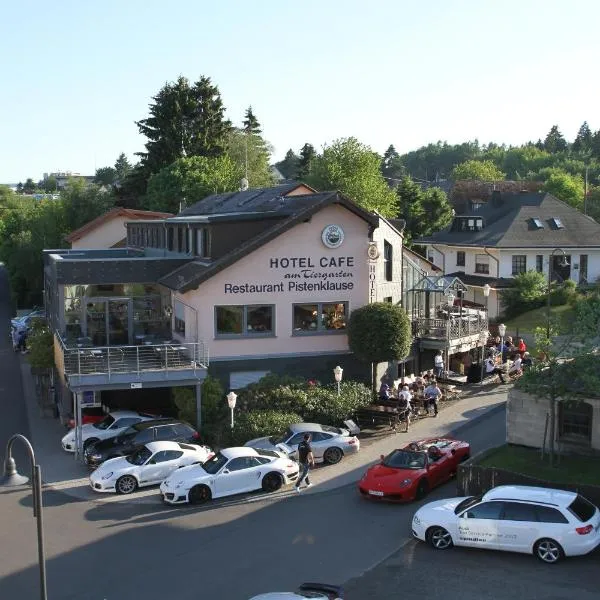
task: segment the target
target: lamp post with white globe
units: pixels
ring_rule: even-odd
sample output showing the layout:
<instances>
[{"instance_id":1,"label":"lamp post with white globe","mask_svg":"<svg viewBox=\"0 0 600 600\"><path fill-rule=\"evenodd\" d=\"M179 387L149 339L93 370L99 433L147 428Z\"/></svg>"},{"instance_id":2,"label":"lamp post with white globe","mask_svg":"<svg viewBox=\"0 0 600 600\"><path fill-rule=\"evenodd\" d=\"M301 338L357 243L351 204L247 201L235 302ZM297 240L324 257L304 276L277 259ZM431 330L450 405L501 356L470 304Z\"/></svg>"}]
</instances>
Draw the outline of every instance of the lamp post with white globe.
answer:
<instances>
[{"instance_id":1,"label":"lamp post with white globe","mask_svg":"<svg viewBox=\"0 0 600 600\"><path fill-rule=\"evenodd\" d=\"M230 391L227 395L226 397L228 405L231 411L231 429L235 428L234 427L234 411L236 404L237 399L237 395L234 391Z\"/></svg>"},{"instance_id":2,"label":"lamp post with white globe","mask_svg":"<svg viewBox=\"0 0 600 600\"><path fill-rule=\"evenodd\" d=\"M338 365L333 369L335 380L337 384L337 394L339 397L340 393L340 386L343 374L343 368L342 368Z\"/></svg>"}]
</instances>

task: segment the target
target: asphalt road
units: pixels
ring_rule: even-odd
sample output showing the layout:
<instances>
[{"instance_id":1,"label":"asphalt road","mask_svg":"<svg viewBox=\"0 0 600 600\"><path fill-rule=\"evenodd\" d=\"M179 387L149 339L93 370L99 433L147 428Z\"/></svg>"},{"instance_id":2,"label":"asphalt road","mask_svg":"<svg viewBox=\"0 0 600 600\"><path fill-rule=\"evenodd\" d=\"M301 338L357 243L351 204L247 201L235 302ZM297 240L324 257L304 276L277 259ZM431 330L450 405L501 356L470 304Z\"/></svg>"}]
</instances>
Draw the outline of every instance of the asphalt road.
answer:
<instances>
[{"instance_id":1,"label":"asphalt road","mask_svg":"<svg viewBox=\"0 0 600 600\"><path fill-rule=\"evenodd\" d=\"M215 598L221 600L242 600L260 592L291 589L304 580L318 580L339 583L361 574L391 555L410 538L410 522L416 505L396 505L373 503L360 497L352 485L326 493L273 499L256 496L256 503L247 501L219 503L206 507L165 508L157 499L156 505L100 504L75 500L55 491L45 492L45 511L48 560L48 584L51 600L119 600L142 597L146 600ZM37 587L35 532L29 493L20 492L0 493L0 598L35 598ZM464 429L460 436L471 442L474 451L501 443L505 437L504 412L499 412ZM450 483L431 494L433 498L455 494L454 484Z\"/></svg>"}]
</instances>

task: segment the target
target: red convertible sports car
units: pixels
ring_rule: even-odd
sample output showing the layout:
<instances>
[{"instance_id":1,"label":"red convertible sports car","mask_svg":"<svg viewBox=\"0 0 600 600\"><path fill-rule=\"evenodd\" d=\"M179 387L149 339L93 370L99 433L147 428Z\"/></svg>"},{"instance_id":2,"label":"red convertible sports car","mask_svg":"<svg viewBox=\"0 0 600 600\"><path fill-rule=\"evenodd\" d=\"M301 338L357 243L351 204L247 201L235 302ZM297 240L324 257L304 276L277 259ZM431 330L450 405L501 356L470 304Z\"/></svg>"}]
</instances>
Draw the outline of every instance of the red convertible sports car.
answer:
<instances>
[{"instance_id":1,"label":"red convertible sports car","mask_svg":"<svg viewBox=\"0 0 600 600\"><path fill-rule=\"evenodd\" d=\"M359 482L359 491L363 496L371 499L404 502L422 498L433 488L446 482L455 475L459 463L468 459L470 455L470 445L466 442L445 438L432 438L409 443L403 448L394 450L387 456L382 456L379 464L370 467Z\"/></svg>"}]
</instances>

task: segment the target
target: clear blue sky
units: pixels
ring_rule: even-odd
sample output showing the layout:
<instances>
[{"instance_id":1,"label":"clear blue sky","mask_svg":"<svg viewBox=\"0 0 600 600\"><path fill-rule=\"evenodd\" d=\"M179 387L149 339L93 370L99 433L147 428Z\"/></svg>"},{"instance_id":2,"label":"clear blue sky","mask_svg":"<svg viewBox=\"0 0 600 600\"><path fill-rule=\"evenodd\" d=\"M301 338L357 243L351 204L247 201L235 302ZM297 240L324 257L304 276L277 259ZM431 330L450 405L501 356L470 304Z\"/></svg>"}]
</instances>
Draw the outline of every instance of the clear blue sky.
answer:
<instances>
[{"instance_id":1,"label":"clear blue sky","mask_svg":"<svg viewBox=\"0 0 600 600\"><path fill-rule=\"evenodd\" d=\"M104 0L100 2L21 0L3 4L0 43L0 182L17 182L29 176L39 180L45 171L70 170L92 175L96 167L111 165L122 150L133 160L133 153L144 148L134 122L146 116L148 102L164 83L183 75L193 80L207 74L219 87L231 121L239 123L247 106L251 104L278 159L291 147L297 150L307 141L318 147L339 137L355 136L381 153L392 142L401 153L441 139L452 143L473 139L517 144L544 136L555 122L570 140L585 119L594 130L600 128L599 40L600 2L593 0L433 0L415 3L399 0L208 1Z\"/></svg>"}]
</instances>

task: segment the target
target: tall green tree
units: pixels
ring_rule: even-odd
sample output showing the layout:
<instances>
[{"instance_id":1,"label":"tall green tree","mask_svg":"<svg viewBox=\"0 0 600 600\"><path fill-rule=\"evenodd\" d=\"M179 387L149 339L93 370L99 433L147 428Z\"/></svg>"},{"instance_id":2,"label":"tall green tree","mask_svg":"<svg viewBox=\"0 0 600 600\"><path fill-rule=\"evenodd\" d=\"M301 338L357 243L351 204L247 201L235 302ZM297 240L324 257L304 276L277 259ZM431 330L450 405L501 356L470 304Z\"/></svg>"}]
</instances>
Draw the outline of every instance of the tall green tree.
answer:
<instances>
[{"instance_id":1,"label":"tall green tree","mask_svg":"<svg viewBox=\"0 0 600 600\"><path fill-rule=\"evenodd\" d=\"M424 235L423 228L426 222L426 215L423 202L423 191L420 185L412 180L410 177L406 176L400 182L396 188L396 192L398 199L398 216L405 220L404 240L406 245L410 245L412 240L420 237Z\"/></svg>"},{"instance_id":2,"label":"tall green tree","mask_svg":"<svg viewBox=\"0 0 600 600\"><path fill-rule=\"evenodd\" d=\"M232 129L227 136L225 148L226 154L234 163L239 174L238 187L241 178L247 176L250 187L270 187L274 182L270 167L271 145L259 135L245 132L239 129Z\"/></svg>"},{"instance_id":3,"label":"tall green tree","mask_svg":"<svg viewBox=\"0 0 600 600\"><path fill-rule=\"evenodd\" d=\"M555 169L545 182L543 189L552 195L575 208L580 209L583 207L584 192L584 184L583 179L579 176L574 176L558 169Z\"/></svg>"},{"instance_id":4,"label":"tall green tree","mask_svg":"<svg viewBox=\"0 0 600 600\"><path fill-rule=\"evenodd\" d=\"M103 186L110 186L114 184L117 178L116 175L116 170L112 167L102 167L97 169L95 174L94 181L97 184Z\"/></svg>"},{"instance_id":5,"label":"tall green tree","mask_svg":"<svg viewBox=\"0 0 600 600\"><path fill-rule=\"evenodd\" d=\"M567 143L564 137L560 131L557 125L553 125L551 129L546 136L544 143L544 149L549 152L553 154L567 150Z\"/></svg>"},{"instance_id":6,"label":"tall green tree","mask_svg":"<svg viewBox=\"0 0 600 600\"><path fill-rule=\"evenodd\" d=\"M313 162L316 156L316 152L314 147L310 143L305 143L300 152L300 156L298 168L298 178L304 178L308 177L311 171Z\"/></svg>"},{"instance_id":7,"label":"tall green tree","mask_svg":"<svg viewBox=\"0 0 600 600\"><path fill-rule=\"evenodd\" d=\"M300 158L291 148L286 153L284 159L276 163L275 166L286 179L295 179L298 177Z\"/></svg>"},{"instance_id":8,"label":"tall green tree","mask_svg":"<svg viewBox=\"0 0 600 600\"><path fill-rule=\"evenodd\" d=\"M51 175L42 180L39 185L42 190L47 193L52 193L58 191L58 184L56 178Z\"/></svg>"},{"instance_id":9,"label":"tall green tree","mask_svg":"<svg viewBox=\"0 0 600 600\"><path fill-rule=\"evenodd\" d=\"M348 325L348 341L350 349L359 359L372 365L372 381L374 389L376 384L376 368L378 363L396 360L402 360L408 356L412 342L411 326L409 318L405 310L400 306L389 303L373 303L362 306L351 313Z\"/></svg>"},{"instance_id":10,"label":"tall green tree","mask_svg":"<svg viewBox=\"0 0 600 600\"><path fill-rule=\"evenodd\" d=\"M69 231L75 230L86 223L103 214L115 206L115 198L113 194L103 190L97 185L89 185L83 179L77 178L71 178L61 194L61 202L64 209L65 221Z\"/></svg>"},{"instance_id":11,"label":"tall green tree","mask_svg":"<svg viewBox=\"0 0 600 600\"><path fill-rule=\"evenodd\" d=\"M174 213L179 213L180 203L189 206L212 194L238 190L244 171L227 155L216 157L208 157L196 156L179 159L150 178L147 193L143 200L143 208Z\"/></svg>"},{"instance_id":12,"label":"tall green tree","mask_svg":"<svg viewBox=\"0 0 600 600\"><path fill-rule=\"evenodd\" d=\"M114 166L116 180L122 183L131 171L132 167L127 157L124 153L121 153L116 160Z\"/></svg>"},{"instance_id":13,"label":"tall green tree","mask_svg":"<svg viewBox=\"0 0 600 600\"><path fill-rule=\"evenodd\" d=\"M582 124L572 145L572 151L578 153L587 154L591 151L593 134L586 120L583 124Z\"/></svg>"},{"instance_id":14,"label":"tall green tree","mask_svg":"<svg viewBox=\"0 0 600 600\"><path fill-rule=\"evenodd\" d=\"M475 180L492 182L505 179L506 174L499 169L491 160L469 160L458 165L452 170L451 178L453 181L466 180Z\"/></svg>"},{"instance_id":15,"label":"tall green tree","mask_svg":"<svg viewBox=\"0 0 600 600\"><path fill-rule=\"evenodd\" d=\"M36 183L34 182L32 178L27 178L22 188L22 192L26 194L32 194L36 192L38 188L37 187Z\"/></svg>"},{"instance_id":16,"label":"tall green tree","mask_svg":"<svg viewBox=\"0 0 600 600\"><path fill-rule=\"evenodd\" d=\"M600 129L594 133L592 137L590 151L591 149L591 154L596 160L600 161Z\"/></svg>"},{"instance_id":17,"label":"tall green tree","mask_svg":"<svg viewBox=\"0 0 600 600\"><path fill-rule=\"evenodd\" d=\"M243 124L243 130L245 133L260 136L262 132L260 124L257 118L254 114L250 105L245 113Z\"/></svg>"},{"instance_id":18,"label":"tall green tree","mask_svg":"<svg viewBox=\"0 0 600 600\"><path fill-rule=\"evenodd\" d=\"M224 116L225 110L218 87L212 84L210 78L203 76L192 85L185 77L179 77L176 82L166 84L153 98L149 108L150 115L146 118L136 122L140 133L148 139L145 152L137 153L141 158L142 164L151 175L168 166L182 156L202 156L211 157L220 156L224 152L227 134L232 125Z\"/></svg>"},{"instance_id":19,"label":"tall green tree","mask_svg":"<svg viewBox=\"0 0 600 600\"><path fill-rule=\"evenodd\" d=\"M385 152L381 164L381 170L382 174L386 179L391 187L394 187L400 179L404 176L406 171L401 158L393 145L390 145Z\"/></svg>"},{"instance_id":20,"label":"tall green tree","mask_svg":"<svg viewBox=\"0 0 600 600\"><path fill-rule=\"evenodd\" d=\"M356 139L351 137L335 141L331 145L324 148L323 153L314 159L310 174L306 179L307 183L317 189L324 190L331 190L336 189L346 195L367 210L380 212L383 216L392 217L397 214L397 202L395 193L388 186L380 172L381 157Z\"/></svg>"}]
</instances>

